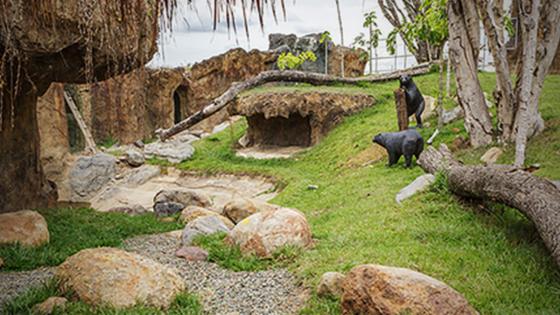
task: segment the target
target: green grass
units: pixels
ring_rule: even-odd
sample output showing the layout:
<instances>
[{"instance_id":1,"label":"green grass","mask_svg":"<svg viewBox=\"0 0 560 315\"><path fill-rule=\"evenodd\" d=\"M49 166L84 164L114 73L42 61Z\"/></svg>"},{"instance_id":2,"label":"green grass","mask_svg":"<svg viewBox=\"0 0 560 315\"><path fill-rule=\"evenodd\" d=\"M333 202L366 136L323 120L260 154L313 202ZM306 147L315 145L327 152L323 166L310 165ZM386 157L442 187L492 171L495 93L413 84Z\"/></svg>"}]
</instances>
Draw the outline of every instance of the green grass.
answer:
<instances>
[{"instance_id":1,"label":"green grass","mask_svg":"<svg viewBox=\"0 0 560 315\"><path fill-rule=\"evenodd\" d=\"M243 255L239 247L226 245L224 240L227 235L226 233L216 233L211 235L197 237L194 241L194 246L199 246L207 250L209 254L209 261L213 262L223 267L237 272L242 271L256 271L263 270L274 267L284 267L291 263L301 254L301 250L296 248L288 247L283 248L274 253L269 259L262 259L253 255Z\"/></svg>"},{"instance_id":2,"label":"green grass","mask_svg":"<svg viewBox=\"0 0 560 315\"><path fill-rule=\"evenodd\" d=\"M50 243L37 248L30 248L17 245L0 245L0 256L4 261L3 271L12 270L28 270L43 266L55 266L61 263L69 256L83 249L88 248L104 246L116 247L121 245L123 240L136 235L163 232L179 229L183 226L181 224L160 222L152 213L140 216L131 216L119 213L103 213L88 209L78 209L63 208L57 209L38 210L46 219L49 227Z\"/></svg>"},{"instance_id":3,"label":"green grass","mask_svg":"<svg viewBox=\"0 0 560 315\"><path fill-rule=\"evenodd\" d=\"M197 315L203 313L202 307L197 296L184 292L177 295L174 301L166 311L151 307L141 306L137 306L122 310L118 310L114 308L106 306L102 307L93 307L77 300L73 297L72 293L63 294L59 289L57 283L53 280L40 287L32 289L5 305L4 314L32 314L33 306L44 301L49 297L54 296L65 296L69 301L65 306L64 310L56 309L54 314L69 314L82 315L93 314L116 315L145 315L157 314L180 315Z\"/></svg>"},{"instance_id":4,"label":"green grass","mask_svg":"<svg viewBox=\"0 0 560 315\"><path fill-rule=\"evenodd\" d=\"M411 268L440 279L458 290L483 314L551 314L557 312L560 301L560 275L531 222L513 210L489 203L481 211L480 206L459 200L442 188L421 194L399 206L394 201L395 194L423 172L419 167L404 169L402 159L397 167L389 168L381 161L366 167L351 168L346 165L348 160L371 145L371 137L379 132L397 130L397 125L394 110L393 91L397 86L396 81L382 84L365 84L361 87L334 87L351 92L358 91L372 94L378 100L376 105L348 118L316 146L292 159L263 161L236 157L231 147L245 131L246 123L242 122L219 134L198 143L193 159L179 164L180 169L210 173L264 174L276 178L283 190L272 202L284 206L297 208L306 213L318 245L300 256L288 267L301 277L308 286L314 287L325 271L347 271L358 264L372 263ZM547 121L548 130L530 143L528 150L528 162L543 165L537 174L555 179L560 178L559 131L560 115L556 100L560 98L560 76L550 76L546 82L541 105L543 115ZM336 302L313 296L303 314L337 314L339 310ZM445 126L435 143L451 143L456 136L468 137L461 121ZM414 79L425 95L437 96L437 74L428 74ZM468 163L477 162L484 149L459 151L458 155ZM490 95L495 85L492 74L480 73L483 88ZM433 133L436 122L432 118L430 126L419 131L427 138ZM512 159L512 153L509 147L503 157L504 162ZM305 188L310 184L318 185L319 189L313 192ZM302 84L297 90L316 89ZM451 106L448 99L445 106Z\"/></svg>"}]
</instances>

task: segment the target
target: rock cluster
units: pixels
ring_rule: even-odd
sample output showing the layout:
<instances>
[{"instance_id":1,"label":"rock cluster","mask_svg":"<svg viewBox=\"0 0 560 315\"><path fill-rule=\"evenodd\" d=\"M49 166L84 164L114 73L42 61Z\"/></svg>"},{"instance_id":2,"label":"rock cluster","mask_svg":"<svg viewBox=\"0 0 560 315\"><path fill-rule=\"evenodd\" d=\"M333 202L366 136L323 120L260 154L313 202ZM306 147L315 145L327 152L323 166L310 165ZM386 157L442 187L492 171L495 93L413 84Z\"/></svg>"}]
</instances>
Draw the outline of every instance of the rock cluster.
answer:
<instances>
[{"instance_id":1,"label":"rock cluster","mask_svg":"<svg viewBox=\"0 0 560 315\"><path fill-rule=\"evenodd\" d=\"M159 216L168 216L179 212L188 206L210 207L212 203L208 197L199 194L193 191L183 190L162 190L155 195L154 200L154 212Z\"/></svg>"}]
</instances>

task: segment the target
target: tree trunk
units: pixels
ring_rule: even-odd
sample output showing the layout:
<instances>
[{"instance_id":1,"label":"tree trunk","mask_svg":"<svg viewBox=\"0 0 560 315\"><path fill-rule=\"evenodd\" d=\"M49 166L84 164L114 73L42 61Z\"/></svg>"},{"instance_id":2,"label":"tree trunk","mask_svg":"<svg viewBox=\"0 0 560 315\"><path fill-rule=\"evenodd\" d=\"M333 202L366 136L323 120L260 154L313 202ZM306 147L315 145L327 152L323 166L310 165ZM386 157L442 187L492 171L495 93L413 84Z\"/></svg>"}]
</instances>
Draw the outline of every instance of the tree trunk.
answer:
<instances>
[{"instance_id":1,"label":"tree trunk","mask_svg":"<svg viewBox=\"0 0 560 315\"><path fill-rule=\"evenodd\" d=\"M399 130L400 131L408 129L408 122L409 122L408 118L409 116L407 110L406 98L406 94L404 90L400 88L399 88L394 91L396 109L398 126Z\"/></svg>"},{"instance_id":2,"label":"tree trunk","mask_svg":"<svg viewBox=\"0 0 560 315\"><path fill-rule=\"evenodd\" d=\"M2 126L0 132L0 213L42 207L53 206L57 199L56 188L45 179L40 162L39 132L36 116L37 90L26 80L22 80L15 97L11 97L15 87L11 90L6 87L1 91L0 109L1 113L0 118Z\"/></svg>"},{"instance_id":3,"label":"tree trunk","mask_svg":"<svg viewBox=\"0 0 560 315\"><path fill-rule=\"evenodd\" d=\"M515 166L523 166L525 159L525 151L528 138L529 129L534 121L530 114L536 112L530 107L537 107L537 102L531 103L532 98L530 94L532 89L537 50L537 36L539 17L540 0L532 0L530 7L526 7L519 13L521 26L521 40L525 43L522 55L523 59L518 83L516 86L516 95L518 103L518 107L515 124L516 126Z\"/></svg>"},{"instance_id":4,"label":"tree trunk","mask_svg":"<svg viewBox=\"0 0 560 315\"><path fill-rule=\"evenodd\" d=\"M471 143L474 147L478 147L490 144L492 141L492 122L486 107L484 95L478 79L478 60L477 60L479 45L478 23L473 22L478 20L475 4L469 0L449 0L447 6L449 25L449 54L454 65L457 84L457 91L459 102L465 113L465 127L470 136Z\"/></svg>"},{"instance_id":5,"label":"tree trunk","mask_svg":"<svg viewBox=\"0 0 560 315\"><path fill-rule=\"evenodd\" d=\"M341 46L344 46L344 40L343 25L339 0L335 0L337 9L337 12L339 25L341 40ZM345 65L344 50L341 50L341 77L345 77Z\"/></svg>"},{"instance_id":6,"label":"tree trunk","mask_svg":"<svg viewBox=\"0 0 560 315\"><path fill-rule=\"evenodd\" d=\"M443 95L444 91L443 74L444 70L443 70L445 62L444 63L443 48L442 46L440 53L439 52L440 58L439 71L438 86L439 90L438 93L437 105L438 123L438 129L442 131L443 125Z\"/></svg>"},{"instance_id":7,"label":"tree trunk","mask_svg":"<svg viewBox=\"0 0 560 315\"><path fill-rule=\"evenodd\" d=\"M513 140L515 114L517 111L516 101L512 86L510 68L507 58L507 50L504 33L504 23L503 0L477 0L478 5L485 32L487 37L490 51L493 57L496 76L496 88L493 95L497 105L498 115L498 130L501 132L500 139L505 142Z\"/></svg>"},{"instance_id":8,"label":"tree trunk","mask_svg":"<svg viewBox=\"0 0 560 315\"><path fill-rule=\"evenodd\" d=\"M450 189L455 193L464 197L496 201L517 209L534 223L540 236L551 253L556 263L560 266L560 190L552 183L545 179L537 177L523 170L508 166L501 165L485 166L465 166L456 161L447 147L443 144L438 151L431 146L422 153L418 162L423 169L430 173L443 172L447 175L447 181Z\"/></svg>"},{"instance_id":9,"label":"tree trunk","mask_svg":"<svg viewBox=\"0 0 560 315\"><path fill-rule=\"evenodd\" d=\"M406 74L411 76L428 73L432 64L421 64L414 67L374 76L355 78L344 78L316 73L297 71L283 71L275 70L262 72L258 75L243 82L234 82L228 90L205 107L184 120L169 128L164 130L155 130L161 140L165 140L180 132L184 131L223 108L243 91L271 82L295 82L306 83L314 85L349 84L358 84L362 82L382 82L391 80L395 80Z\"/></svg>"}]
</instances>

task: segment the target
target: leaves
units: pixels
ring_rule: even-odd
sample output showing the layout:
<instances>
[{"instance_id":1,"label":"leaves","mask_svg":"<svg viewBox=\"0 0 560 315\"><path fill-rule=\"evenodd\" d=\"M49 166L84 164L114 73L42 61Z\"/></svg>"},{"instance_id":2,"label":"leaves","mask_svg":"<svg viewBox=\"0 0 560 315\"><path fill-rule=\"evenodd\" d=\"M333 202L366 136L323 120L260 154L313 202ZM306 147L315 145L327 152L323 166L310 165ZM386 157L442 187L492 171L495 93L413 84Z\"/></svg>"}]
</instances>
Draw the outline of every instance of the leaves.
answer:
<instances>
[{"instance_id":1,"label":"leaves","mask_svg":"<svg viewBox=\"0 0 560 315\"><path fill-rule=\"evenodd\" d=\"M295 55L290 52L284 52L278 57L277 62L277 67L281 70L285 70L287 69L292 70L297 69L306 61L316 62L317 58L316 55L311 51L305 51L297 55Z\"/></svg>"}]
</instances>

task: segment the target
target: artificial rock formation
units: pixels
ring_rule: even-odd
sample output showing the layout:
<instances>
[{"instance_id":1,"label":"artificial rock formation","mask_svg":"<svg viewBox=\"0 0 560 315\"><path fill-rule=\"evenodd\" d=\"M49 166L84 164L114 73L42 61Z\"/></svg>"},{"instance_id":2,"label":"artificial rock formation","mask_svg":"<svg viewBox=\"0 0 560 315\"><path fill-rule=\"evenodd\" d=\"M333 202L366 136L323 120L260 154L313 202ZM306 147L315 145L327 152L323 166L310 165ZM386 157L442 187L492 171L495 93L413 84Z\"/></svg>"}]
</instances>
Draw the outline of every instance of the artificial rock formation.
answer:
<instances>
[{"instance_id":1,"label":"artificial rock formation","mask_svg":"<svg viewBox=\"0 0 560 315\"><path fill-rule=\"evenodd\" d=\"M374 105L374 97L363 94L356 94L312 91L308 92L295 92L276 92L256 93L238 98L229 108L230 113L246 116L249 126L246 136L248 146L255 145L302 146L310 146L314 145L342 120L343 116L349 115L370 106Z\"/></svg>"},{"instance_id":2,"label":"artificial rock formation","mask_svg":"<svg viewBox=\"0 0 560 315\"><path fill-rule=\"evenodd\" d=\"M101 80L120 72L126 72L147 62L155 52L159 18L154 12L159 12L160 1L136 1L124 2L108 0L98 0L88 1L89 10L84 8L84 4L78 1L40 1L34 0L22 5L15 1L2 1L0 11L0 53L3 57L0 75L1 96L0 101L0 170L0 212L51 205L56 199L56 189L45 178L40 161L40 149L37 113L37 98L46 92L51 82L84 82L88 80Z\"/></svg>"}]
</instances>

